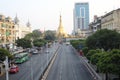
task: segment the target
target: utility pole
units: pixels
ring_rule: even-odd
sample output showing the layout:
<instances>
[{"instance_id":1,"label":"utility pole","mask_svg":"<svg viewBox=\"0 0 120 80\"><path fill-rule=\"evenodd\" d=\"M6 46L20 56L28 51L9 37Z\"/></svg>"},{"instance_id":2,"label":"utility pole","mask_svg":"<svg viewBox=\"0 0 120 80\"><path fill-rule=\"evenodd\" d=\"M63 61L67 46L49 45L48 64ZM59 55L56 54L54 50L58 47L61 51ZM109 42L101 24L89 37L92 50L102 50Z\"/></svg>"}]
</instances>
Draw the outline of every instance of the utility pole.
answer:
<instances>
[{"instance_id":1,"label":"utility pole","mask_svg":"<svg viewBox=\"0 0 120 80\"><path fill-rule=\"evenodd\" d=\"M9 76L8 78L9 75L8 72L9 68L8 65L9 67L8 62L8 56L6 56L6 58L4 62L5 66L6 74L6 80L9 80Z\"/></svg>"}]
</instances>

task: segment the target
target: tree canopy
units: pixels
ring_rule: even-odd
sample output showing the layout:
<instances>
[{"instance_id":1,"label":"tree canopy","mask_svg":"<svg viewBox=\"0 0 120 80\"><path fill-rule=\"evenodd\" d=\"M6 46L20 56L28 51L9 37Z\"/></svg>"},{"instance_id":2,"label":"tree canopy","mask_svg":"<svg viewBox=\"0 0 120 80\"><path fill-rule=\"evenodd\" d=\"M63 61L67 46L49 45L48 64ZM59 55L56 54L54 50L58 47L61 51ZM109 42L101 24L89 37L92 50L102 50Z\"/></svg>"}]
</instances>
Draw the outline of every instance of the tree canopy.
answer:
<instances>
[{"instance_id":1,"label":"tree canopy","mask_svg":"<svg viewBox=\"0 0 120 80\"><path fill-rule=\"evenodd\" d=\"M86 39L86 46L90 49L95 49L99 48L102 49L103 47L104 50L115 49L113 48L119 49L120 47L120 33L119 33L114 30L102 29L100 30L99 30L92 35L90 36Z\"/></svg>"},{"instance_id":2,"label":"tree canopy","mask_svg":"<svg viewBox=\"0 0 120 80\"><path fill-rule=\"evenodd\" d=\"M13 57L8 50L4 49L5 48L0 48L0 61L4 61L6 56L8 56L9 59L12 59Z\"/></svg>"},{"instance_id":3,"label":"tree canopy","mask_svg":"<svg viewBox=\"0 0 120 80\"><path fill-rule=\"evenodd\" d=\"M44 36L45 40L55 40L56 38L56 32L54 31L49 30L45 32L45 38Z\"/></svg>"},{"instance_id":4,"label":"tree canopy","mask_svg":"<svg viewBox=\"0 0 120 80\"><path fill-rule=\"evenodd\" d=\"M46 40L42 39L35 39L33 42L34 46L40 47L45 45L47 43Z\"/></svg>"},{"instance_id":5,"label":"tree canopy","mask_svg":"<svg viewBox=\"0 0 120 80\"><path fill-rule=\"evenodd\" d=\"M31 42L32 41L24 38L22 38L17 40L16 39L17 46L20 46L24 48L28 48L32 47Z\"/></svg>"},{"instance_id":6,"label":"tree canopy","mask_svg":"<svg viewBox=\"0 0 120 80\"><path fill-rule=\"evenodd\" d=\"M24 38L29 40L34 39L40 39L43 35L43 33L39 30L35 30L31 33L27 34Z\"/></svg>"}]
</instances>

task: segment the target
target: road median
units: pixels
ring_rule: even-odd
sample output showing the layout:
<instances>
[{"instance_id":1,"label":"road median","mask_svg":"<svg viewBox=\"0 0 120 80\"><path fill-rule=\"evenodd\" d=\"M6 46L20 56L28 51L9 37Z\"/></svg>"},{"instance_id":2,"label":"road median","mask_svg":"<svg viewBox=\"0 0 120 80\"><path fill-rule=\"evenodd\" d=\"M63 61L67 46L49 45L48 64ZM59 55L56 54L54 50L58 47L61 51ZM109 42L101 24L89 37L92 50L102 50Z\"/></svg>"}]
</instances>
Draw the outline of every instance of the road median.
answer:
<instances>
[{"instance_id":1,"label":"road median","mask_svg":"<svg viewBox=\"0 0 120 80\"><path fill-rule=\"evenodd\" d=\"M40 79L38 80L46 80L46 79L48 75L49 71L51 68L55 60L57 55L57 51L59 50L59 47L58 47L53 56L50 60L50 61L45 69L40 77Z\"/></svg>"}]
</instances>

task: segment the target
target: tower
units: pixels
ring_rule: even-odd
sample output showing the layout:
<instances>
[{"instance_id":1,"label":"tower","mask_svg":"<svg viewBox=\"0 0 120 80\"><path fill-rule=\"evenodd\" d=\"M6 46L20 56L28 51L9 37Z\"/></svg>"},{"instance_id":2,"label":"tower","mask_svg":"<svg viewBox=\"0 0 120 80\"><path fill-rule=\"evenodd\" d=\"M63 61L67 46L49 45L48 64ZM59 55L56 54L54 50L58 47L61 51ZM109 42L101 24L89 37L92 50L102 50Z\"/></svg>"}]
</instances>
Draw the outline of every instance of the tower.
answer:
<instances>
[{"instance_id":1,"label":"tower","mask_svg":"<svg viewBox=\"0 0 120 80\"><path fill-rule=\"evenodd\" d=\"M65 38L67 35L64 30L64 28L62 24L62 16L60 14L59 26L57 32L57 37L60 39Z\"/></svg>"},{"instance_id":2,"label":"tower","mask_svg":"<svg viewBox=\"0 0 120 80\"><path fill-rule=\"evenodd\" d=\"M17 13L16 16L14 19L14 23L18 25L19 24L19 20L17 16Z\"/></svg>"},{"instance_id":3,"label":"tower","mask_svg":"<svg viewBox=\"0 0 120 80\"><path fill-rule=\"evenodd\" d=\"M88 30L89 29L88 24L89 26L89 3L88 2L84 2L82 3L75 3L74 9L73 13L74 11L73 15L74 13L73 17L74 15L74 34L78 33L80 29L80 31Z\"/></svg>"},{"instance_id":4,"label":"tower","mask_svg":"<svg viewBox=\"0 0 120 80\"><path fill-rule=\"evenodd\" d=\"M26 25L28 27L32 26L31 25L29 21L29 19Z\"/></svg>"},{"instance_id":5,"label":"tower","mask_svg":"<svg viewBox=\"0 0 120 80\"><path fill-rule=\"evenodd\" d=\"M27 29L31 32L32 32L31 27L31 25L28 19L28 22L26 24Z\"/></svg>"}]
</instances>

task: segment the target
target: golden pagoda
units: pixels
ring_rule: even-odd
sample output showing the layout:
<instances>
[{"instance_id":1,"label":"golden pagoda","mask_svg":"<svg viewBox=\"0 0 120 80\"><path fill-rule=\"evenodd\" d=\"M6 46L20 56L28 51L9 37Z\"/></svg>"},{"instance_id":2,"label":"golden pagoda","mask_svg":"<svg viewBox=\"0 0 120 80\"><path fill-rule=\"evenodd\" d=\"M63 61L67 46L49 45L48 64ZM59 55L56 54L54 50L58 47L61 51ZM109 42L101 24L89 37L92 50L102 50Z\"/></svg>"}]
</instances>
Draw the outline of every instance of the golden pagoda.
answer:
<instances>
[{"instance_id":1,"label":"golden pagoda","mask_svg":"<svg viewBox=\"0 0 120 80\"><path fill-rule=\"evenodd\" d=\"M62 38L66 38L67 36L66 31L65 33L62 23L62 19L60 14L60 19L59 26L57 32L57 36L59 39Z\"/></svg>"}]
</instances>

